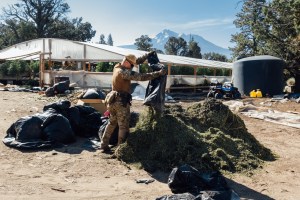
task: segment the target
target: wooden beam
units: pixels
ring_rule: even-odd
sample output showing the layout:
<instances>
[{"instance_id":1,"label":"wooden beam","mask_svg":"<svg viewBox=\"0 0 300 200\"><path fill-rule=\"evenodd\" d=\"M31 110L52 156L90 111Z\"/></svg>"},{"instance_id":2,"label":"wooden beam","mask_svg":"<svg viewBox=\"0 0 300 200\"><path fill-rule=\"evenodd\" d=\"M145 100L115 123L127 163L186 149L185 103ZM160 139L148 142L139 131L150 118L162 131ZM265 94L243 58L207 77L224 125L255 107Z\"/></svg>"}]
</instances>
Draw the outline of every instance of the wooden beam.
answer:
<instances>
[{"instance_id":1,"label":"wooden beam","mask_svg":"<svg viewBox=\"0 0 300 200\"><path fill-rule=\"evenodd\" d=\"M44 85L44 54L40 54L40 61L39 65L40 63L39 69L40 67L40 77L39 75L40 81L40 87L42 88Z\"/></svg>"},{"instance_id":2,"label":"wooden beam","mask_svg":"<svg viewBox=\"0 0 300 200\"><path fill-rule=\"evenodd\" d=\"M196 89L197 75L197 67L195 66L193 66L194 70L194 77L195 81L194 88L194 93L196 93Z\"/></svg>"},{"instance_id":3,"label":"wooden beam","mask_svg":"<svg viewBox=\"0 0 300 200\"><path fill-rule=\"evenodd\" d=\"M168 75L171 75L171 64L168 64Z\"/></svg>"},{"instance_id":4,"label":"wooden beam","mask_svg":"<svg viewBox=\"0 0 300 200\"><path fill-rule=\"evenodd\" d=\"M168 64L168 75L171 75L171 64ZM170 88L171 87L167 88L167 92L170 93Z\"/></svg>"}]
</instances>

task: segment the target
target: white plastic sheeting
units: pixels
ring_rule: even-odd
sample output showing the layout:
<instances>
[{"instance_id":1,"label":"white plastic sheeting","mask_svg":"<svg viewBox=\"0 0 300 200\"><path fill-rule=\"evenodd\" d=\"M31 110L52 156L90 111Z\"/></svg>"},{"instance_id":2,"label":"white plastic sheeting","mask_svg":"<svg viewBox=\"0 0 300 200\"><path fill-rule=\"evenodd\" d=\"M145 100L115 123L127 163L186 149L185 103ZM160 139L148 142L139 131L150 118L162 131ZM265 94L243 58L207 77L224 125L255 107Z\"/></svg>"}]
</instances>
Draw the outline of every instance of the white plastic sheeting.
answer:
<instances>
[{"instance_id":1,"label":"white plastic sheeting","mask_svg":"<svg viewBox=\"0 0 300 200\"><path fill-rule=\"evenodd\" d=\"M186 57L180 56L170 55L158 54L158 57L161 63L166 64L170 64L174 66L191 66L206 67L219 68L232 69L233 64L231 63L216 61L200 59ZM86 43L86 42L82 44L85 44L106 50L112 52L113 52L117 54L123 55L123 56L127 54L133 54L137 56L138 57L143 55L148 52L138 50L128 49L117 47L107 45L91 43Z\"/></svg>"},{"instance_id":2,"label":"white plastic sheeting","mask_svg":"<svg viewBox=\"0 0 300 200\"><path fill-rule=\"evenodd\" d=\"M239 112L242 114L252 118L255 118L263 120L274 123L292 127L300 129L300 115L295 113L286 112L282 112L270 109L266 107L261 107L255 106L251 104L245 104L245 103L241 101L232 100L230 101L223 102L223 104L227 105L231 110L235 112Z\"/></svg>"},{"instance_id":3,"label":"white plastic sheeting","mask_svg":"<svg viewBox=\"0 0 300 200\"><path fill-rule=\"evenodd\" d=\"M122 60L123 56L100 48L96 48L87 44L79 42L67 40L60 39L46 38L40 39L32 40L20 43L7 48L0 51L0 60L22 59L27 60L35 59L39 59L40 54L44 54L44 59L48 60L48 59L56 61L74 60L79 61L118 61Z\"/></svg>"},{"instance_id":4,"label":"white plastic sheeting","mask_svg":"<svg viewBox=\"0 0 300 200\"><path fill-rule=\"evenodd\" d=\"M7 48L0 51L0 60L21 59L39 59L41 53L47 61L49 59L55 61L63 61L67 60L74 61L114 62L118 62L122 60L124 55L130 54L134 54L138 57L143 55L147 52L143 51L135 50L100 44L73 41L61 39L47 38L42 38L19 43ZM160 61L164 64L176 66L189 66L215 68L221 68L232 69L233 64L231 63L207 60L170 55L158 54Z\"/></svg>"},{"instance_id":5,"label":"white plastic sheeting","mask_svg":"<svg viewBox=\"0 0 300 200\"><path fill-rule=\"evenodd\" d=\"M108 72L91 72L80 70L82 71L76 71L63 70L59 71L44 71L44 83L47 85L52 85L55 77L68 77L71 83L76 83L80 87L86 88L91 87L107 88L111 88L111 83L112 73ZM198 85L203 84L205 80L209 82L213 79L218 79L219 82L222 83L226 81L230 81L232 77L223 76L217 77L213 76L209 76L203 77L205 76L172 75L168 75L167 80L166 89L170 89L172 85L173 86L179 84L185 84L190 86L194 86ZM146 88L148 84L148 81L132 81L132 83L137 83L143 87Z\"/></svg>"}]
</instances>

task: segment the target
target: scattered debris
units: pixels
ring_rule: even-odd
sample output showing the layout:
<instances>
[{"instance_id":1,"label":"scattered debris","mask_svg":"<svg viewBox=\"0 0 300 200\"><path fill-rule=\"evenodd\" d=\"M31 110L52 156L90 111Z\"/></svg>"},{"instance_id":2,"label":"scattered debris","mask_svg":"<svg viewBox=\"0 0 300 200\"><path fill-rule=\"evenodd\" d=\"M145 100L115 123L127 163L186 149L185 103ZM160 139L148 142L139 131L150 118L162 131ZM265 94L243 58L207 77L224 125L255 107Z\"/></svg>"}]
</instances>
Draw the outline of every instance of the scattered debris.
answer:
<instances>
[{"instance_id":1,"label":"scattered debris","mask_svg":"<svg viewBox=\"0 0 300 200\"><path fill-rule=\"evenodd\" d=\"M143 183L147 184L151 183L155 181L154 179L140 179L135 181L137 182L135 183Z\"/></svg>"},{"instance_id":2,"label":"scattered debris","mask_svg":"<svg viewBox=\"0 0 300 200\"><path fill-rule=\"evenodd\" d=\"M62 192L66 192L66 190L65 189L55 188L52 187L51 189L57 191Z\"/></svg>"}]
</instances>

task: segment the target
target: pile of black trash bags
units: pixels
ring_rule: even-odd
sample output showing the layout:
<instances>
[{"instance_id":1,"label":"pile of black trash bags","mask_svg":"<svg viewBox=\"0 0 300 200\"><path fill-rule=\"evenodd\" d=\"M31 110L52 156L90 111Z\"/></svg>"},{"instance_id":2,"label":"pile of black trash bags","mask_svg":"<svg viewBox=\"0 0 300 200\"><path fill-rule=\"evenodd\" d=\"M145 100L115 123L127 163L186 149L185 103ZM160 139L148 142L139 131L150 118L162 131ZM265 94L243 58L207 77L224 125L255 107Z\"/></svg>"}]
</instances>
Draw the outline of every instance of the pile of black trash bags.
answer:
<instances>
[{"instance_id":1,"label":"pile of black trash bags","mask_svg":"<svg viewBox=\"0 0 300 200\"><path fill-rule=\"evenodd\" d=\"M45 94L47 97L51 97L56 95L57 94L63 94L70 89L69 84L70 86L70 81L68 80L64 81L62 81L54 84L53 86L46 89Z\"/></svg>"},{"instance_id":2,"label":"pile of black trash bags","mask_svg":"<svg viewBox=\"0 0 300 200\"><path fill-rule=\"evenodd\" d=\"M11 147L22 149L36 149L54 147L63 144L69 144L76 141L76 136L87 137L98 137L103 134L105 127L100 126L106 126L108 122L108 117L102 117L100 113L94 108L89 106L77 105L71 107L71 102L67 100L59 100L61 101L44 106L42 113L38 113L31 116L26 116L19 119L8 128L7 134L3 140L4 144Z\"/></svg>"},{"instance_id":3,"label":"pile of black trash bags","mask_svg":"<svg viewBox=\"0 0 300 200\"><path fill-rule=\"evenodd\" d=\"M174 195L165 195L155 199L158 200L240 200L240 198L233 190L229 188L224 177L221 173L217 171L209 172L201 172L194 168L186 164L176 168L174 168L170 174L168 180L168 185Z\"/></svg>"}]
</instances>

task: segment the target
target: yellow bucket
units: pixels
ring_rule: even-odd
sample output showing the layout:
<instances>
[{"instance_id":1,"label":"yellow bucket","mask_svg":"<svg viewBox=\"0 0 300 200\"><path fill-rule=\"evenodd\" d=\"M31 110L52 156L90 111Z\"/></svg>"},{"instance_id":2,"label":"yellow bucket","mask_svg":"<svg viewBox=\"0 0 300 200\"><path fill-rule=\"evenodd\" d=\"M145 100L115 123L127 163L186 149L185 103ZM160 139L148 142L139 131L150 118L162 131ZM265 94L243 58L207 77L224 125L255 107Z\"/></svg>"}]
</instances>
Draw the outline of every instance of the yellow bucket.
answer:
<instances>
[{"instance_id":1,"label":"yellow bucket","mask_svg":"<svg viewBox=\"0 0 300 200\"><path fill-rule=\"evenodd\" d=\"M254 90L253 89L250 93L250 97L253 98L257 97L256 91Z\"/></svg>"},{"instance_id":2,"label":"yellow bucket","mask_svg":"<svg viewBox=\"0 0 300 200\"><path fill-rule=\"evenodd\" d=\"M257 88L256 95L257 98L261 98L262 97L262 93L259 88L258 90Z\"/></svg>"}]
</instances>

